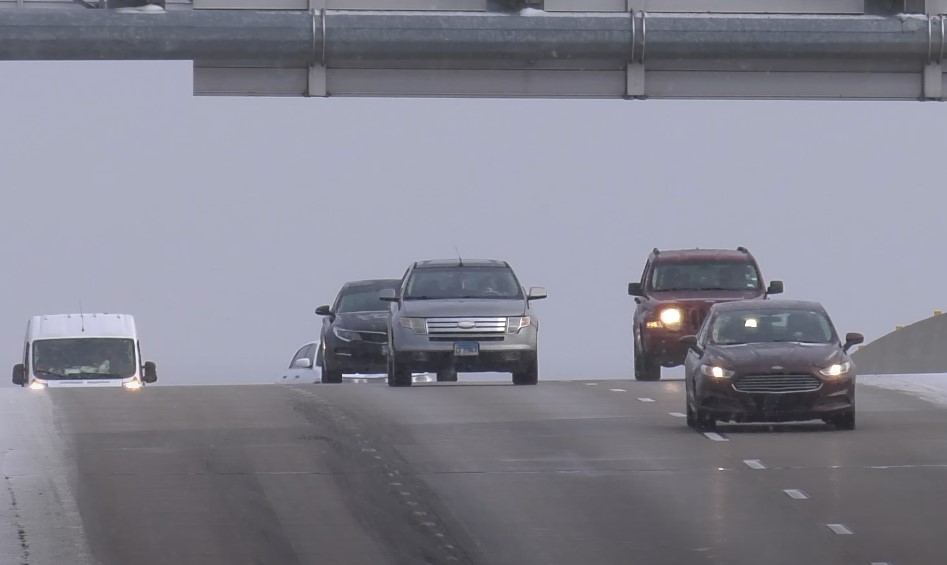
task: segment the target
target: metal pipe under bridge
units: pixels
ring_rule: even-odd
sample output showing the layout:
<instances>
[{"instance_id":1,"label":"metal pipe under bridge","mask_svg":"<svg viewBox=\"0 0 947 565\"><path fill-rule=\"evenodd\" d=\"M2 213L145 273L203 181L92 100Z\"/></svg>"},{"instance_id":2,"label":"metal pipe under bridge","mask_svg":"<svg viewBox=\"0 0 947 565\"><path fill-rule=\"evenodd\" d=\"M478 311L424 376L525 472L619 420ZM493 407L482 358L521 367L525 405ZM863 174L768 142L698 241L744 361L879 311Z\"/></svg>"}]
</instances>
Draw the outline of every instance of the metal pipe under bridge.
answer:
<instances>
[{"instance_id":1,"label":"metal pipe under bridge","mask_svg":"<svg viewBox=\"0 0 947 565\"><path fill-rule=\"evenodd\" d=\"M197 95L577 98L901 100L944 100L946 88L942 63L947 52L947 16L939 13L709 13L636 10L552 11L530 8L519 10L409 10L339 9L304 7L272 0L267 5L290 5L290 9L199 9L199 4L171 5L144 11L105 9L83 1L77 10L45 7L8 9L11 3L22 6L25 0L0 0L0 60L194 60L194 91Z\"/></svg>"}]
</instances>

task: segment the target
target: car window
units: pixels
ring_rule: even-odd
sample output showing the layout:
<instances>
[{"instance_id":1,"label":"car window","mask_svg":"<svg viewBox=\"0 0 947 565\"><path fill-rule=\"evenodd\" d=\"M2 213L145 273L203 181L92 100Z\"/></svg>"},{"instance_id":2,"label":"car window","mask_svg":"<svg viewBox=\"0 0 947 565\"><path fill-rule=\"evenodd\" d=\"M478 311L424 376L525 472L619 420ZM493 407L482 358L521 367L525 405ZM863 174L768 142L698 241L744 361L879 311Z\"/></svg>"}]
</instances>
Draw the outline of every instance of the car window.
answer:
<instances>
[{"instance_id":1,"label":"car window","mask_svg":"<svg viewBox=\"0 0 947 565\"><path fill-rule=\"evenodd\" d=\"M836 341L836 334L828 317L822 312L806 310L792 310L788 311L739 311L718 313L713 322L710 339L713 344L724 345L755 343L791 342L808 343L830 343Z\"/></svg>"},{"instance_id":2,"label":"car window","mask_svg":"<svg viewBox=\"0 0 947 565\"><path fill-rule=\"evenodd\" d=\"M521 287L511 269L504 267L439 267L415 269L406 284L405 299L456 299L465 298L488 299L522 299L524 295Z\"/></svg>"},{"instance_id":3,"label":"car window","mask_svg":"<svg viewBox=\"0 0 947 565\"><path fill-rule=\"evenodd\" d=\"M760 275L754 263L746 261L663 261L655 264L650 280L651 289L655 291L690 290L721 290L736 291L757 290L761 288Z\"/></svg>"},{"instance_id":4,"label":"car window","mask_svg":"<svg viewBox=\"0 0 947 565\"><path fill-rule=\"evenodd\" d=\"M385 311L389 310L389 304L379 299L379 295L380 289L349 291L345 293L340 297L336 311L337 313L358 312Z\"/></svg>"},{"instance_id":5,"label":"car window","mask_svg":"<svg viewBox=\"0 0 947 565\"><path fill-rule=\"evenodd\" d=\"M309 344L300 348L293 357L289 365L289 368L293 368L297 360L304 358L309 347Z\"/></svg>"}]
</instances>

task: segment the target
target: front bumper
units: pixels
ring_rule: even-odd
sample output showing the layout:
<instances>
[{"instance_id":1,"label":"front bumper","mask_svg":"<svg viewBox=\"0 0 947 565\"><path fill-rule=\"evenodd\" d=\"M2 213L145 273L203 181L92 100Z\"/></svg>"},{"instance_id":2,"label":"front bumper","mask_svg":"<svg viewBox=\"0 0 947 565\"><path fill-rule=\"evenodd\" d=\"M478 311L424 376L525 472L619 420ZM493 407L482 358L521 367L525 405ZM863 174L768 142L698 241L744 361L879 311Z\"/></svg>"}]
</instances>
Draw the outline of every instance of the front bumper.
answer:
<instances>
[{"instance_id":1,"label":"front bumper","mask_svg":"<svg viewBox=\"0 0 947 565\"><path fill-rule=\"evenodd\" d=\"M734 390L732 382L728 379L714 379L704 376L698 379L695 400L697 406L703 411L718 420L740 422L786 422L828 418L834 415L855 409L855 381L853 376L842 378L822 379L822 386L819 390L803 392L758 392L751 393Z\"/></svg>"},{"instance_id":2,"label":"front bumper","mask_svg":"<svg viewBox=\"0 0 947 565\"><path fill-rule=\"evenodd\" d=\"M413 372L434 371L451 368L461 372L510 372L524 369L536 360L538 347L537 340L537 331L535 326L529 326L514 334L506 333L479 340L477 336L432 339L427 335L419 335L406 328L396 328L393 335L395 364L409 368ZM477 343L479 347L479 354L472 356L456 356L454 350L455 343Z\"/></svg>"},{"instance_id":3,"label":"front bumper","mask_svg":"<svg viewBox=\"0 0 947 565\"><path fill-rule=\"evenodd\" d=\"M387 344L365 341L353 341L347 342L334 337L326 346L325 354L327 355L326 364L330 370L346 373L382 373L387 371Z\"/></svg>"},{"instance_id":4,"label":"front bumper","mask_svg":"<svg viewBox=\"0 0 947 565\"><path fill-rule=\"evenodd\" d=\"M680 339L688 333L682 330L672 330L664 328L652 328L643 330L640 338L643 352L657 363L666 366L677 366L683 364L688 350L687 346L680 343Z\"/></svg>"}]
</instances>

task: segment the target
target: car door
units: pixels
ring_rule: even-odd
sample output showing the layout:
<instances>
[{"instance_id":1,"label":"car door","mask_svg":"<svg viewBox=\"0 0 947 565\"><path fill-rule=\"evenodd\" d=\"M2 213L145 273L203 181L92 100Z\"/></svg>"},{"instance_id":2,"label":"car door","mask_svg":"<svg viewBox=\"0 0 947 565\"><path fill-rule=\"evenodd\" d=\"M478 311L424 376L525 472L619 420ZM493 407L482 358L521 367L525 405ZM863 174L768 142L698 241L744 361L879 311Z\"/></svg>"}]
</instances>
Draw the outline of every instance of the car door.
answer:
<instances>
[{"instance_id":1,"label":"car door","mask_svg":"<svg viewBox=\"0 0 947 565\"><path fill-rule=\"evenodd\" d=\"M702 355L689 348L685 357L684 365L685 373L685 384L688 401L692 400L694 397L696 383L695 379L700 369ZM710 331L709 330L713 321L714 316L712 314L707 316L697 334L697 343L702 350L706 345Z\"/></svg>"},{"instance_id":2,"label":"car door","mask_svg":"<svg viewBox=\"0 0 947 565\"><path fill-rule=\"evenodd\" d=\"M282 377L281 382L288 383L312 382L311 378L313 374L313 370L311 366L308 368L302 367L298 367L297 364L300 360L307 359L313 362L309 354L315 355L313 344L308 344L303 346L296 352Z\"/></svg>"}]
</instances>

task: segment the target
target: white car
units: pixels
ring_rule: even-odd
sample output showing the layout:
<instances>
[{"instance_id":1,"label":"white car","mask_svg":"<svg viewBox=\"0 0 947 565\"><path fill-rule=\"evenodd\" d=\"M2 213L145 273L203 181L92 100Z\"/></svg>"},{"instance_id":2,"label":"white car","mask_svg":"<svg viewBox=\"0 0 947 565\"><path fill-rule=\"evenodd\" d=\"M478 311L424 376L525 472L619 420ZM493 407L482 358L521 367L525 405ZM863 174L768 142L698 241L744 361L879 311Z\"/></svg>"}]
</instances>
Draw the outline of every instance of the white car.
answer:
<instances>
[{"instance_id":1,"label":"white car","mask_svg":"<svg viewBox=\"0 0 947 565\"><path fill-rule=\"evenodd\" d=\"M278 380L278 383L287 384L319 383L323 382L321 366L322 362L323 349L320 341L314 341L306 344L299 348L293 357L289 365ZM343 375L346 380L356 383L365 383L385 380L386 375L367 375L356 374L352 375ZM434 376L428 372L423 374L413 375L412 382L419 383L436 382Z\"/></svg>"}]
</instances>

